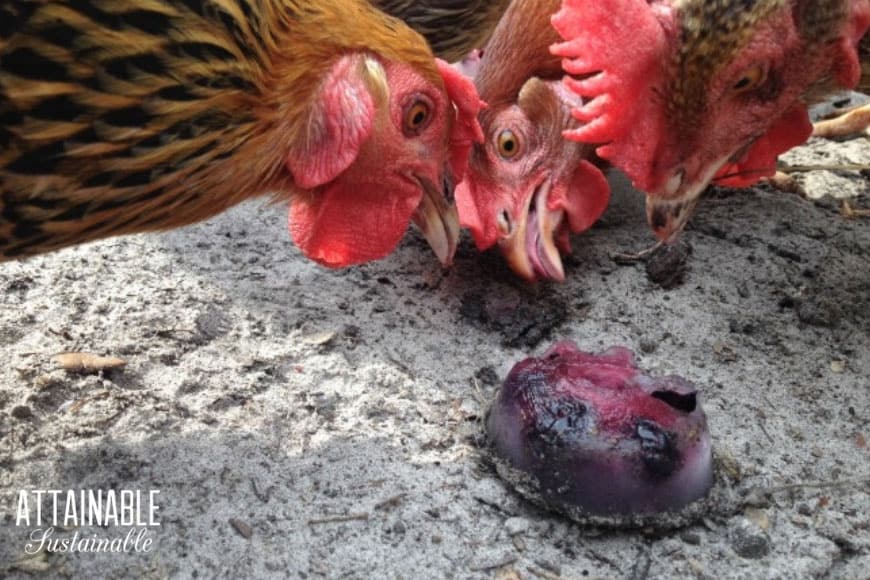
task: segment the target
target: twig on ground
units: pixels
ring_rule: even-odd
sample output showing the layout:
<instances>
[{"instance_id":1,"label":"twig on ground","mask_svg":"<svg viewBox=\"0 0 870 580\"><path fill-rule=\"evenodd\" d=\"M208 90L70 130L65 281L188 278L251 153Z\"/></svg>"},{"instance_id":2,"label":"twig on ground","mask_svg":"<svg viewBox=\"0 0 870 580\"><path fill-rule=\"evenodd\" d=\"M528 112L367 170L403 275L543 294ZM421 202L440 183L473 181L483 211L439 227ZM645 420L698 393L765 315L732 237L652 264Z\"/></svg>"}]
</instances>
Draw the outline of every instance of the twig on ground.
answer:
<instances>
[{"instance_id":1,"label":"twig on ground","mask_svg":"<svg viewBox=\"0 0 870 580\"><path fill-rule=\"evenodd\" d=\"M513 556L506 556L503 560L490 564L486 564L478 566L474 566L470 567L470 571L475 572L480 572L498 569L513 564L517 561L517 557Z\"/></svg>"},{"instance_id":2,"label":"twig on ground","mask_svg":"<svg viewBox=\"0 0 870 580\"><path fill-rule=\"evenodd\" d=\"M652 562L652 560L648 552L642 548L639 551L637 560L636 560L629 577L632 580L646 580L648 577Z\"/></svg>"},{"instance_id":3,"label":"twig on ground","mask_svg":"<svg viewBox=\"0 0 870 580\"><path fill-rule=\"evenodd\" d=\"M799 489L828 489L844 487L852 485L859 485L863 483L870 483L870 474L866 474L855 478L828 481L810 482L802 482L777 486L773 486L765 488L757 488L761 491L769 493L775 493L783 491L789 491Z\"/></svg>"},{"instance_id":4,"label":"twig on ground","mask_svg":"<svg viewBox=\"0 0 870 580\"><path fill-rule=\"evenodd\" d=\"M611 259L618 264L623 265L629 265L646 259L651 254L661 247L664 243L663 241L659 241L650 247L635 253L626 253L620 252L611 255Z\"/></svg>"},{"instance_id":5,"label":"twig on ground","mask_svg":"<svg viewBox=\"0 0 870 580\"><path fill-rule=\"evenodd\" d=\"M362 513L353 513L344 515L328 516L307 520L307 525L315 525L333 523L337 523L353 521L361 521L368 520L370 516L366 511Z\"/></svg>"},{"instance_id":6,"label":"twig on ground","mask_svg":"<svg viewBox=\"0 0 870 580\"><path fill-rule=\"evenodd\" d=\"M860 171L870 169L870 165L858 163L843 163L841 164L817 164L795 165L782 164L778 166L778 170L785 173L792 173L816 171Z\"/></svg>"},{"instance_id":7,"label":"twig on ground","mask_svg":"<svg viewBox=\"0 0 870 580\"><path fill-rule=\"evenodd\" d=\"M374 505L374 510L382 510L387 508L391 508L396 506L408 495L405 493L400 493L379 502Z\"/></svg>"},{"instance_id":8,"label":"twig on ground","mask_svg":"<svg viewBox=\"0 0 870 580\"><path fill-rule=\"evenodd\" d=\"M562 578L561 576L552 572L532 566L527 567L528 572L533 575L546 580L558 580Z\"/></svg>"}]
</instances>

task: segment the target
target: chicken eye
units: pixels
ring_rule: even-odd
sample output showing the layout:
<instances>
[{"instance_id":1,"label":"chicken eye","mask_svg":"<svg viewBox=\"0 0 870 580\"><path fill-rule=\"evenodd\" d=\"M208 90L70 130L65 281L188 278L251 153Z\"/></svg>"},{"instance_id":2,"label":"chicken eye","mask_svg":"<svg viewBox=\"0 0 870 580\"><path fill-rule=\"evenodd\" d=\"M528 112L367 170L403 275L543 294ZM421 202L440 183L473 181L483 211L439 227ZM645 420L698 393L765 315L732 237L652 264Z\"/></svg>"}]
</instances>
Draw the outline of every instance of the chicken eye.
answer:
<instances>
[{"instance_id":1,"label":"chicken eye","mask_svg":"<svg viewBox=\"0 0 870 580\"><path fill-rule=\"evenodd\" d=\"M505 159L511 159L519 153L520 146L518 137L509 129L505 129L498 135L497 142L498 154Z\"/></svg>"},{"instance_id":2,"label":"chicken eye","mask_svg":"<svg viewBox=\"0 0 870 580\"><path fill-rule=\"evenodd\" d=\"M745 70L738 81L732 86L734 93L743 93L758 88L766 79L766 69L760 65L754 65Z\"/></svg>"},{"instance_id":3,"label":"chicken eye","mask_svg":"<svg viewBox=\"0 0 870 580\"><path fill-rule=\"evenodd\" d=\"M422 100L415 100L405 111L403 123L403 130L406 136L413 136L418 135L428 126L430 119L430 114L431 110L429 104Z\"/></svg>"}]
</instances>

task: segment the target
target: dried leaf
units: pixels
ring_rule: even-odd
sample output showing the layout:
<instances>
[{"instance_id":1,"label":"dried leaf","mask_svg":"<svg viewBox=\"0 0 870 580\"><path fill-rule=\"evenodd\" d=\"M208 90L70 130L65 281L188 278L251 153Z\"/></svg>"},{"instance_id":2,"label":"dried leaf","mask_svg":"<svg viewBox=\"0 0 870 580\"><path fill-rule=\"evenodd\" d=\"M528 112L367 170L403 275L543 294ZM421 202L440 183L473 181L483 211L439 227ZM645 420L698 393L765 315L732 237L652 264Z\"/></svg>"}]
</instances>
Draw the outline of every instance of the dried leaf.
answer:
<instances>
[{"instance_id":1,"label":"dried leaf","mask_svg":"<svg viewBox=\"0 0 870 580\"><path fill-rule=\"evenodd\" d=\"M64 370L68 372L91 373L121 368L126 365L126 361L115 357L105 357L89 353L79 352L60 353L54 357L55 362Z\"/></svg>"}]
</instances>

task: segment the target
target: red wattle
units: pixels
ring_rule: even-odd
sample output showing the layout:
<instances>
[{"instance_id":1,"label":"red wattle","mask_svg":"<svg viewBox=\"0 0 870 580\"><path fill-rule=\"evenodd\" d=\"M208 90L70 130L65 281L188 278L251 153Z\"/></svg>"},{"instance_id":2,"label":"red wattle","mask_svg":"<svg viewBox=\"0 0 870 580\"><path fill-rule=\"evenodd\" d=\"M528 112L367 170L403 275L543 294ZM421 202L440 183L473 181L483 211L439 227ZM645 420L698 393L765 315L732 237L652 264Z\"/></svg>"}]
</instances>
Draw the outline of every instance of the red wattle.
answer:
<instances>
[{"instance_id":1,"label":"red wattle","mask_svg":"<svg viewBox=\"0 0 870 580\"><path fill-rule=\"evenodd\" d=\"M422 199L422 191L408 183L358 184L350 186L342 181L338 181L311 195L297 197L292 203L289 214L289 228L294 241L308 258L330 268L338 268L382 258L392 252L407 230L412 215ZM404 190L406 195L399 194Z\"/></svg>"},{"instance_id":2,"label":"red wattle","mask_svg":"<svg viewBox=\"0 0 870 580\"><path fill-rule=\"evenodd\" d=\"M577 233L584 231L593 225L604 212L609 202L610 194L609 184L601 170L587 160L582 160L573 174L571 182L568 187L558 187L552 191L547 201L547 205L550 210L564 209L572 232Z\"/></svg>"},{"instance_id":3,"label":"red wattle","mask_svg":"<svg viewBox=\"0 0 870 580\"><path fill-rule=\"evenodd\" d=\"M729 163L722 167L714 178L715 184L736 188L750 186L764 177L772 176L776 170L776 162L779 155L807 141L812 132L812 127L806 107L802 105L796 105L787 112L764 134L755 141L745 155L735 163Z\"/></svg>"}]
</instances>

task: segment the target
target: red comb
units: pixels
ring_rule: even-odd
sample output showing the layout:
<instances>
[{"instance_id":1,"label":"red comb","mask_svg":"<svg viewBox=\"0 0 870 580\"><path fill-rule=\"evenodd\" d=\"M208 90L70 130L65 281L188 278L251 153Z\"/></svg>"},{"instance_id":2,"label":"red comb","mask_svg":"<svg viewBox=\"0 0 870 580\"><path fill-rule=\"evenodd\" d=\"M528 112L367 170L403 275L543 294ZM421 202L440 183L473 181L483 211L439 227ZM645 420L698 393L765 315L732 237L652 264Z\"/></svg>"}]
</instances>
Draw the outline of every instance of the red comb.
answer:
<instances>
[{"instance_id":1,"label":"red comb","mask_svg":"<svg viewBox=\"0 0 870 580\"><path fill-rule=\"evenodd\" d=\"M484 139L483 132L478 120L478 114L487 105L480 98L472 80L463 75L448 63L440 59L436 59L436 65L445 85L448 96L456 108L456 118L453 124L450 137L450 163L454 178L457 182L463 178L471 148L474 143L483 143Z\"/></svg>"},{"instance_id":2,"label":"red comb","mask_svg":"<svg viewBox=\"0 0 870 580\"><path fill-rule=\"evenodd\" d=\"M603 143L613 141L626 134L643 115L638 106L648 102L652 96L650 79L661 65L666 46L665 32L660 20L664 13L658 15L646 0L563 0L561 8L550 20L565 42L551 46L551 53L563 58L563 69L571 75L587 76L581 80L565 77L565 85L584 99L584 105L573 110L573 116L585 125L566 132L564 136L573 140L594 143Z\"/></svg>"}]
</instances>

